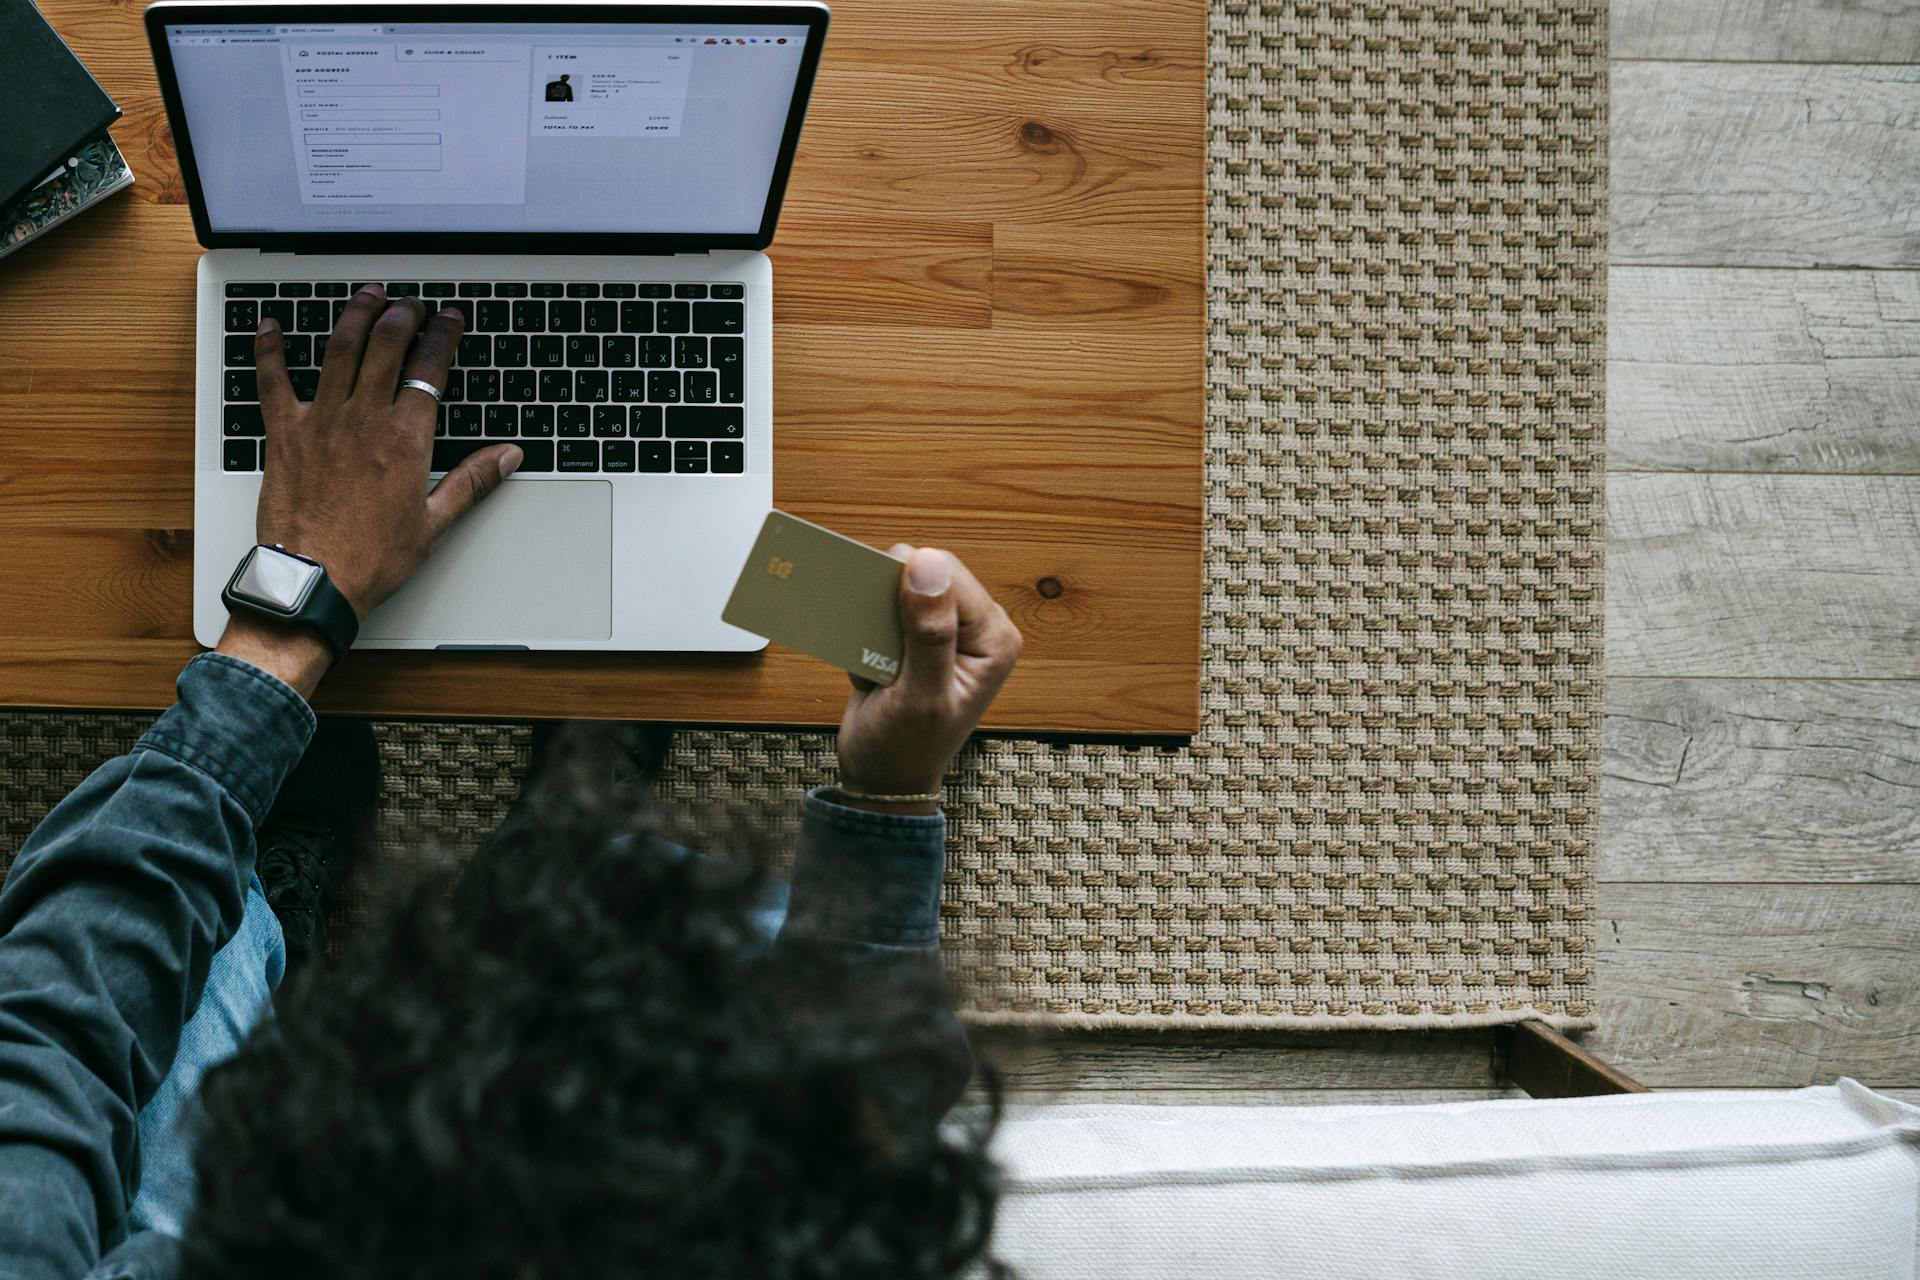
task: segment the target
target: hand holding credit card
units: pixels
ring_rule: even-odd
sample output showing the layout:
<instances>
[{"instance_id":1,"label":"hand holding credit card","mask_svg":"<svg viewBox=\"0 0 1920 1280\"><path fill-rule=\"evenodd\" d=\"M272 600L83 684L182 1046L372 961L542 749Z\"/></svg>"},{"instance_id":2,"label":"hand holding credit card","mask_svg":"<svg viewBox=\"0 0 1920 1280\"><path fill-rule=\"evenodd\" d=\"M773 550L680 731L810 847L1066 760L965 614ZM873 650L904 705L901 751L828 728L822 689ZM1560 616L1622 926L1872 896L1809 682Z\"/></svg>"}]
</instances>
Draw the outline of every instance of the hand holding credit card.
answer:
<instances>
[{"instance_id":1,"label":"hand holding credit card","mask_svg":"<svg viewBox=\"0 0 1920 1280\"><path fill-rule=\"evenodd\" d=\"M865 807L906 812L932 812L929 797L937 796L946 767L1009 676L1023 646L1019 630L967 567L948 551L898 544L885 553L776 510L769 515L722 616L725 621L847 670L853 683L839 731L840 793Z\"/></svg>"}]
</instances>

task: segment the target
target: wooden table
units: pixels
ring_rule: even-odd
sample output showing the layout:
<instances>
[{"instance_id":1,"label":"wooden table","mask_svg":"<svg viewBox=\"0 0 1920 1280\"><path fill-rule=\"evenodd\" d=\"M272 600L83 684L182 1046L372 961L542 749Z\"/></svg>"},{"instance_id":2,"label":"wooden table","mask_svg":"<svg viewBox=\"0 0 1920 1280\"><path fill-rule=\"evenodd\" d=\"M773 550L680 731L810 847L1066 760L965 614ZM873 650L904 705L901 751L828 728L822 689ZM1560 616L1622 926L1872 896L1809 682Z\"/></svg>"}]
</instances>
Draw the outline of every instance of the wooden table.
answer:
<instances>
[{"instance_id":1,"label":"wooden table","mask_svg":"<svg viewBox=\"0 0 1920 1280\"><path fill-rule=\"evenodd\" d=\"M1206 6L1201 0L977 0L916 4L839 0L776 245L776 503L862 540L946 545L970 563L1027 634L1026 656L988 718L988 728L1104 734L1187 734L1198 727L1203 452ZM0 263L0 706L153 709L169 704L174 674L197 649L191 635L194 238L137 7L43 0L44 12L127 112L114 132L138 178L135 188ZM721 724L833 724L846 690L842 674L776 646L760 656L358 654L326 683L322 711L465 718L610 717Z\"/></svg>"}]
</instances>

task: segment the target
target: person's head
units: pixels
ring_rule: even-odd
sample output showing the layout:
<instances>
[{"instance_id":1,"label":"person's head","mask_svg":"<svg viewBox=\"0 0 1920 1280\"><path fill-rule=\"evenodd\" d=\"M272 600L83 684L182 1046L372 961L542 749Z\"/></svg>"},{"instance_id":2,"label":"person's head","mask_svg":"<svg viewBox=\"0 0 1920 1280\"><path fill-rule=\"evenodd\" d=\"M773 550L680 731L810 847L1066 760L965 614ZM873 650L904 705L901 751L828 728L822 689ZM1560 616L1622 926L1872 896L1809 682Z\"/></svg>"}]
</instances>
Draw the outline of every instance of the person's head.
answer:
<instances>
[{"instance_id":1,"label":"person's head","mask_svg":"<svg viewBox=\"0 0 1920 1280\"><path fill-rule=\"evenodd\" d=\"M187 1277L518 1279L654 1274L684 1280L953 1276L980 1259L991 1233L995 1181L986 1152L994 1108L963 1108L941 1120L971 1070L937 966L850 971L821 948L763 945L750 916L765 880L756 857L689 858L663 843L644 816L612 811L591 792L562 786L546 793L526 836L475 863L457 885L422 883L333 971L304 973L287 988L275 1021L208 1079L198 1152L199 1206L182 1247Z\"/></svg>"},{"instance_id":2,"label":"person's head","mask_svg":"<svg viewBox=\"0 0 1920 1280\"><path fill-rule=\"evenodd\" d=\"M564 73L559 76L560 83L567 83L570 79L570 74Z\"/></svg>"}]
</instances>

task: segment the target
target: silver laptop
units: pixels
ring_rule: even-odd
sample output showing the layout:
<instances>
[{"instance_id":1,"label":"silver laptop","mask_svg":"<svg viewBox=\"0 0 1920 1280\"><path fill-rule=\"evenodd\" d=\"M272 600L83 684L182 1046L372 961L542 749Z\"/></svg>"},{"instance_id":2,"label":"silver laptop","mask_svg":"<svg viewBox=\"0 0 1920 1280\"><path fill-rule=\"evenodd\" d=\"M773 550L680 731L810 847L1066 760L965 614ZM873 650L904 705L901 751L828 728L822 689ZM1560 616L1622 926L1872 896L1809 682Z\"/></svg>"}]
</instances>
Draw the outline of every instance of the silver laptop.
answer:
<instances>
[{"instance_id":1,"label":"silver laptop","mask_svg":"<svg viewBox=\"0 0 1920 1280\"><path fill-rule=\"evenodd\" d=\"M253 539L263 436L250 348L263 311L281 323L296 391L309 399L335 318L360 283L464 310L468 322L435 429L435 475L476 449L511 439L526 453L522 468L459 526L418 577L362 625L360 648L751 651L765 642L720 620L723 604L772 499L772 278L766 258L828 23L825 4L231 3L161 0L145 16L199 241L198 297L194 629L201 644L214 645L227 621L220 590Z\"/></svg>"}]
</instances>

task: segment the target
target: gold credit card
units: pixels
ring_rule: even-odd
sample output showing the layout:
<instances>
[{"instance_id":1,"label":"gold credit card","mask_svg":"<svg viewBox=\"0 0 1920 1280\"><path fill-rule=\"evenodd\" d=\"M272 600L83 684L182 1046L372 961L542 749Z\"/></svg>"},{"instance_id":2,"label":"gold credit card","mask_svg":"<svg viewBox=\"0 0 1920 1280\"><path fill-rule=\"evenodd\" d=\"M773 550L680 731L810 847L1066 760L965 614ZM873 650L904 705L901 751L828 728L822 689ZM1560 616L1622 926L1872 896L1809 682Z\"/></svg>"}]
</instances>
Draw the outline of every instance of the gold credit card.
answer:
<instances>
[{"instance_id":1,"label":"gold credit card","mask_svg":"<svg viewBox=\"0 0 1920 1280\"><path fill-rule=\"evenodd\" d=\"M727 622L885 686L896 680L904 650L898 598L904 564L893 556L776 509L769 514L721 617Z\"/></svg>"}]
</instances>

